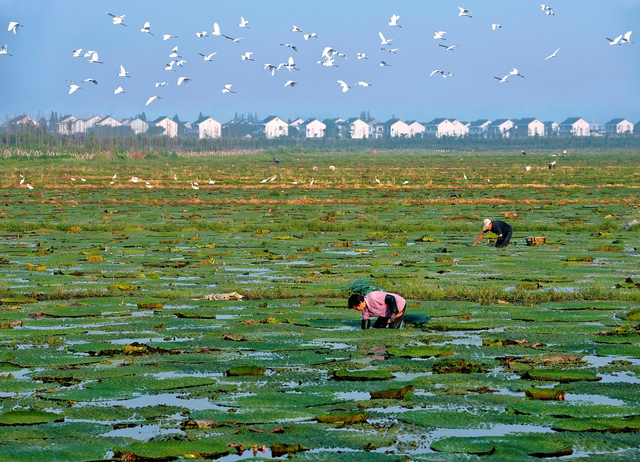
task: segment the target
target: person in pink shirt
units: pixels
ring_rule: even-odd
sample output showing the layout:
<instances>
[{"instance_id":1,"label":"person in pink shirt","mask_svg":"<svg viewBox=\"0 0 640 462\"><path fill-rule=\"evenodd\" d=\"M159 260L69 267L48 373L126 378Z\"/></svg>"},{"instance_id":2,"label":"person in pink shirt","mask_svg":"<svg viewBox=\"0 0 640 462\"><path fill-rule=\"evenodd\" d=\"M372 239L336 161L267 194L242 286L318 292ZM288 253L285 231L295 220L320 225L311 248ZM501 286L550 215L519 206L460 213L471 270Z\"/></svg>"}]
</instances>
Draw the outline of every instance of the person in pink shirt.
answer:
<instances>
[{"instance_id":1,"label":"person in pink shirt","mask_svg":"<svg viewBox=\"0 0 640 462\"><path fill-rule=\"evenodd\" d=\"M362 329L368 329L370 326L370 319L373 317L378 317L372 328L390 328L397 329L401 327L404 318L406 302L404 298L396 294L382 291L373 291L364 296L360 294L354 294L349 297L348 303L348 307L362 312Z\"/></svg>"}]
</instances>

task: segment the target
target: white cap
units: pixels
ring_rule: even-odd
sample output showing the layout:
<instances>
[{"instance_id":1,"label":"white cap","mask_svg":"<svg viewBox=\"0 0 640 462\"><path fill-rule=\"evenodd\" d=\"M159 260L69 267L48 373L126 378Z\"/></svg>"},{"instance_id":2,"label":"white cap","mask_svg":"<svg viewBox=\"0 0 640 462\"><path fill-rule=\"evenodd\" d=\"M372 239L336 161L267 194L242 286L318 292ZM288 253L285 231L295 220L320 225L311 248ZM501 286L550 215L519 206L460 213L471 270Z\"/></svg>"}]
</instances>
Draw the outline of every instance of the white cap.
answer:
<instances>
[{"instance_id":1,"label":"white cap","mask_svg":"<svg viewBox=\"0 0 640 462\"><path fill-rule=\"evenodd\" d=\"M483 224L483 232L486 232L489 228L490 224L492 223L490 219L484 219Z\"/></svg>"}]
</instances>

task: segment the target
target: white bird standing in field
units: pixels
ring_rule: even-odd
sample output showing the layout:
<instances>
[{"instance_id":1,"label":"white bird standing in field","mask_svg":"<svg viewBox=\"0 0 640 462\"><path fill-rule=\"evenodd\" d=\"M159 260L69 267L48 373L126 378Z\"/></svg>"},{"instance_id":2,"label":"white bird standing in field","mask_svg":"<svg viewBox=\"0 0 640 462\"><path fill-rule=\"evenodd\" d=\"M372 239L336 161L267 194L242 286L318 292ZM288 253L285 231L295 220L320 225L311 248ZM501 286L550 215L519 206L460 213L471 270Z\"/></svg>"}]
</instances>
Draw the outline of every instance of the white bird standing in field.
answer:
<instances>
[{"instance_id":1,"label":"white bird standing in field","mask_svg":"<svg viewBox=\"0 0 640 462\"><path fill-rule=\"evenodd\" d=\"M162 98L158 96L153 96L149 98L146 103L145 106L147 106L152 102L155 100L160 99Z\"/></svg>"},{"instance_id":2,"label":"white bird standing in field","mask_svg":"<svg viewBox=\"0 0 640 462\"><path fill-rule=\"evenodd\" d=\"M0 50L0 55L4 55L13 56L7 52L7 46L5 43Z\"/></svg>"},{"instance_id":3,"label":"white bird standing in field","mask_svg":"<svg viewBox=\"0 0 640 462\"><path fill-rule=\"evenodd\" d=\"M25 179L25 178L21 173L20 175L21 179L19 184L22 185L24 183Z\"/></svg>"},{"instance_id":4,"label":"white bird standing in field","mask_svg":"<svg viewBox=\"0 0 640 462\"><path fill-rule=\"evenodd\" d=\"M342 92L346 92L348 91L350 87L343 81L342 80L338 80L337 83L341 86L342 90Z\"/></svg>"},{"instance_id":5,"label":"white bird standing in field","mask_svg":"<svg viewBox=\"0 0 640 462\"><path fill-rule=\"evenodd\" d=\"M212 57L218 53L216 52L214 52L208 55L204 55L203 53L199 53L204 59L204 61L208 61L212 62Z\"/></svg>"},{"instance_id":6,"label":"white bird standing in field","mask_svg":"<svg viewBox=\"0 0 640 462\"><path fill-rule=\"evenodd\" d=\"M249 61L253 61L255 60L249 57L254 53L252 52L245 52L241 57L242 60Z\"/></svg>"},{"instance_id":7,"label":"white bird standing in field","mask_svg":"<svg viewBox=\"0 0 640 462\"><path fill-rule=\"evenodd\" d=\"M127 71L125 69L123 65L120 65L120 71L118 75L120 77L124 77L131 78L131 77Z\"/></svg>"},{"instance_id":8,"label":"white bird standing in field","mask_svg":"<svg viewBox=\"0 0 640 462\"><path fill-rule=\"evenodd\" d=\"M447 40L442 36L447 33L444 31L434 31L435 33L436 34L432 37L435 39Z\"/></svg>"},{"instance_id":9,"label":"white bird standing in field","mask_svg":"<svg viewBox=\"0 0 640 462\"><path fill-rule=\"evenodd\" d=\"M310 181L310 185L311 187L314 183L315 179L313 177L312 180Z\"/></svg>"},{"instance_id":10,"label":"white bird standing in field","mask_svg":"<svg viewBox=\"0 0 640 462\"><path fill-rule=\"evenodd\" d=\"M28 189L33 190L34 188L33 186L28 183L27 185L26 185Z\"/></svg>"},{"instance_id":11,"label":"white bird standing in field","mask_svg":"<svg viewBox=\"0 0 640 462\"><path fill-rule=\"evenodd\" d=\"M112 24L117 25L128 26L123 22L124 20L124 18L126 15L117 16L108 12L105 14L107 14L112 17Z\"/></svg>"},{"instance_id":12,"label":"white bird standing in field","mask_svg":"<svg viewBox=\"0 0 640 462\"><path fill-rule=\"evenodd\" d=\"M114 90L114 95L116 94L125 93L122 87L120 86Z\"/></svg>"},{"instance_id":13,"label":"white bird standing in field","mask_svg":"<svg viewBox=\"0 0 640 462\"><path fill-rule=\"evenodd\" d=\"M375 179L376 183L378 183L379 185L380 181L377 177L373 178Z\"/></svg>"},{"instance_id":14,"label":"white bird standing in field","mask_svg":"<svg viewBox=\"0 0 640 462\"><path fill-rule=\"evenodd\" d=\"M208 184L212 184L211 185L215 184L215 180L212 180L210 176L209 179L209 180Z\"/></svg>"},{"instance_id":15,"label":"white bird standing in field","mask_svg":"<svg viewBox=\"0 0 640 462\"><path fill-rule=\"evenodd\" d=\"M190 183L192 188L195 190L199 190L200 188L197 186L192 182Z\"/></svg>"},{"instance_id":16,"label":"white bird standing in field","mask_svg":"<svg viewBox=\"0 0 640 462\"><path fill-rule=\"evenodd\" d=\"M336 169L337 168L333 165L330 165L329 168L331 171L335 171Z\"/></svg>"},{"instance_id":17,"label":"white bird standing in field","mask_svg":"<svg viewBox=\"0 0 640 462\"><path fill-rule=\"evenodd\" d=\"M525 171L529 171L531 170L531 166L529 165L525 167Z\"/></svg>"},{"instance_id":18,"label":"white bird standing in field","mask_svg":"<svg viewBox=\"0 0 640 462\"><path fill-rule=\"evenodd\" d=\"M557 53L561 50L560 49L559 47L557 50L552 53L552 54L547 57L543 59L543 61L548 60L548 59L556 57Z\"/></svg>"},{"instance_id":19,"label":"white bird standing in field","mask_svg":"<svg viewBox=\"0 0 640 462\"><path fill-rule=\"evenodd\" d=\"M15 34L16 34L20 26L23 26L17 22L12 22L14 21L10 22L9 21L8 30L10 33L11 31Z\"/></svg>"},{"instance_id":20,"label":"white bird standing in field","mask_svg":"<svg viewBox=\"0 0 640 462\"><path fill-rule=\"evenodd\" d=\"M463 177L466 181L467 179L467 177L465 173L463 171Z\"/></svg>"},{"instance_id":21,"label":"white bird standing in field","mask_svg":"<svg viewBox=\"0 0 640 462\"><path fill-rule=\"evenodd\" d=\"M245 28L249 28L248 25L248 21L243 17L241 17L240 22L238 25L238 27Z\"/></svg>"},{"instance_id":22,"label":"white bird standing in field","mask_svg":"<svg viewBox=\"0 0 640 462\"><path fill-rule=\"evenodd\" d=\"M400 18L400 16L393 14L389 23L388 24L389 26L393 26L402 27L397 22Z\"/></svg>"},{"instance_id":23,"label":"white bird standing in field","mask_svg":"<svg viewBox=\"0 0 640 462\"><path fill-rule=\"evenodd\" d=\"M188 85L191 80L190 78L186 77L179 77L177 85L180 86L184 81L185 85L185 86L189 86Z\"/></svg>"},{"instance_id":24,"label":"white bird standing in field","mask_svg":"<svg viewBox=\"0 0 640 462\"><path fill-rule=\"evenodd\" d=\"M236 92L231 90L232 84L225 84L223 89L220 91L223 93L236 93Z\"/></svg>"},{"instance_id":25,"label":"white bird standing in field","mask_svg":"<svg viewBox=\"0 0 640 462\"><path fill-rule=\"evenodd\" d=\"M390 44L393 40L394 39L386 39L382 33L383 32L379 32L379 36L381 40L381 45L386 45Z\"/></svg>"},{"instance_id":26,"label":"white bird standing in field","mask_svg":"<svg viewBox=\"0 0 640 462\"><path fill-rule=\"evenodd\" d=\"M492 26L492 30L494 30L494 31L498 29L500 29L503 27L499 24L493 23Z\"/></svg>"},{"instance_id":27,"label":"white bird standing in field","mask_svg":"<svg viewBox=\"0 0 640 462\"><path fill-rule=\"evenodd\" d=\"M409 183L408 179L407 181L406 179L403 183L403 185L405 185Z\"/></svg>"},{"instance_id":28,"label":"white bird standing in field","mask_svg":"<svg viewBox=\"0 0 640 462\"><path fill-rule=\"evenodd\" d=\"M269 177L266 178L262 180L261 181L262 184L266 183L269 179Z\"/></svg>"},{"instance_id":29,"label":"white bird standing in field","mask_svg":"<svg viewBox=\"0 0 640 462\"><path fill-rule=\"evenodd\" d=\"M460 17L465 16L472 18L472 13L468 10L464 8L460 7L458 7L460 11L458 13Z\"/></svg>"},{"instance_id":30,"label":"white bird standing in field","mask_svg":"<svg viewBox=\"0 0 640 462\"><path fill-rule=\"evenodd\" d=\"M150 30L150 22L146 21L142 29L141 28L141 32L146 33L148 33L153 36L154 35Z\"/></svg>"}]
</instances>

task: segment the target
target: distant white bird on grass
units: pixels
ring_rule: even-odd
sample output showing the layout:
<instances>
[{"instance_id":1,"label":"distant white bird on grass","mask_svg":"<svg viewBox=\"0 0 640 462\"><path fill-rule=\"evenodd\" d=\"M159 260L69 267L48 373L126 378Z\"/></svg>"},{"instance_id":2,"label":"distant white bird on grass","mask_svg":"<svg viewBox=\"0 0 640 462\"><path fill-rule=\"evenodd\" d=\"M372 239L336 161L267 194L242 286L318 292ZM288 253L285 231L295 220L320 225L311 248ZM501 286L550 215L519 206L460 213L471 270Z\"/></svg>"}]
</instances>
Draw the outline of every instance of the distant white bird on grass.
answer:
<instances>
[{"instance_id":1,"label":"distant white bird on grass","mask_svg":"<svg viewBox=\"0 0 640 462\"><path fill-rule=\"evenodd\" d=\"M492 26L492 30L494 30L494 31L498 29L500 29L503 27L499 24L493 23Z\"/></svg>"},{"instance_id":2,"label":"distant white bird on grass","mask_svg":"<svg viewBox=\"0 0 640 462\"><path fill-rule=\"evenodd\" d=\"M460 45L458 44L449 46L441 44L439 44L440 47L444 47L447 51L451 51L458 46Z\"/></svg>"},{"instance_id":3,"label":"distant white bird on grass","mask_svg":"<svg viewBox=\"0 0 640 462\"><path fill-rule=\"evenodd\" d=\"M467 179L467 177L465 173L463 171L463 177L466 181Z\"/></svg>"},{"instance_id":4,"label":"distant white bird on grass","mask_svg":"<svg viewBox=\"0 0 640 462\"><path fill-rule=\"evenodd\" d=\"M120 71L118 75L120 77L124 77L131 78L131 77L127 71L125 69L123 65L120 65Z\"/></svg>"},{"instance_id":5,"label":"distant white bird on grass","mask_svg":"<svg viewBox=\"0 0 640 462\"><path fill-rule=\"evenodd\" d=\"M316 38L318 37L317 33L313 32L315 33L305 34L304 35L304 40L309 40L311 38Z\"/></svg>"},{"instance_id":6,"label":"distant white bird on grass","mask_svg":"<svg viewBox=\"0 0 640 462\"><path fill-rule=\"evenodd\" d=\"M112 24L117 25L128 26L123 22L126 15L117 16L108 12L106 14L112 17Z\"/></svg>"},{"instance_id":7,"label":"distant white bird on grass","mask_svg":"<svg viewBox=\"0 0 640 462\"><path fill-rule=\"evenodd\" d=\"M275 181L275 180L277 177L277 175L275 175L268 180L271 182Z\"/></svg>"},{"instance_id":8,"label":"distant white bird on grass","mask_svg":"<svg viewBox=\"0 0 640 462\"><path fill-rule=\"evenodd\" d=\"M153 36L154 35L150 30L150 22L146 21L142 29L141 28L141 32L146 33L148 33Z\"/></svg>"},{"instance_id":9,"label":"distant white bird on grass","mask_svg":"<svg viewBox=\"0 0 640 462\"><path fill-rule=\"evenodd\" d=\"M91 56L91 59L87 62L92 63L98 63L102 64L104 62L99 61L99 57L97 52L93 52Z\"/></svg>"},{"instance_id":10,"label":"distant white bird on grass","mask_svg":"<svg viewBox=\"0 0 640 462\"><path fill-rule=\"evenodd\" d=\"M209 179L209 180L208 184L212 184L211 185L215 184L215 180L212 180L210 176Z\"/></svg>"},{"instance_id":11,"label":"distant white bird on grass","mask_svg":"<svg viewBox=\"0 0 640 462\"><path fill-rule=\"evenodd\" d=\"M158 96L151 96L147 101L145 105L147 106L152 102L155 100L160 99L162 98Z\"/></svg>"},{"instance_id":12,"label":"distant white bird on grass","mask_svg":"<svg viewBox=\"0 0 640 462\"><path fill-rule=\"evenodd\" d=\"M148 182L146 182L145 185L146 188L152 189L154 187Z\"/></svg>"},{"instance_id":13,"label":"distant white bird on grass","mask_svg":"<svg viewBox=\"0 0 640 462\"><path fill-rule=\"evenodd\" d=\"M291 80L287 81L284 85L285 87L288 86L294 87L294 86L298 84L298 82Z\"/></svg>"},{"instance_id":14,"label":"distant white bird on grass","mask_svg":"<svg viewBox=\"0 0 640 462\"><path fill-rule=\"evenodd\" d=\"M466 9L461 7L458 7L460 11L459 12L458 14L460 17L465 16L472 18L472 16L471 16L473 13Z\"/></svg>"},{"instance_id":15,"label":"distant white bird on grass","mask_svg":"<svg viewBox=\"0 0 640 462\"><path fill-rule=\"evenodd\" d=\"M400 18L400 16L393 14L391 17L390 21L388 24L389 26L393 26L402 27L397 22Z\"/></svg>"},{"instance_id":16,"label":"distant white bird on grass","mask_svg":"<svg viewBox=\"0 0 640 462\"><path fill-rule=\"evenodd\" d=\"M159 83L155 83L155 87L165 87L169 85L165 82L157 82Z\"/></svg>"},{"instance_id":17,"label":"distant white bird on grass","mask_svg":"<svg viewBox=\"0 0 640 462\"><path fill-rule=\"evenodd\" d=\"M232 84L226 84L222 90L220 91L223 93L236 93L236 92L231 90Z\"/></svg>"},{"instance_id":18,"label":"distant white bird on grass","mask_svg":"<svg viewBox=\"0 0 640 462\"><path fill-rule=\"evenodd\" d=\"M177 84L179 87L184 81L186 87L189 83L192 79L191 79L187 77L179 77Z\"/></svg>"},{"instance_id":19,"label":"distant white bird on grass","mask_svg":"<svg viewBox=\"0 0 640 462\"><path fill-rule=\"evenodd\" d=\"M132 177L130 181L135 182L133 183L138 183L139 181L138 177L136 176L132 176Z\"/></svg>"},{"instance_id":20,"label":"distant white bird on grass","mask_svg":"<svg viewBox=\"0 0 640 462\"><path fill-rule=\"evenodd\" d=\"M208 55L204 55L203 53L199 53L204 59L204 61L208 61L212 62L212 57L218 53L216 52L214 52Z\"/></svg>"},{"instance_id":21,"label":"distant white bird on grass","mask_svg":"<svg viewBox=\"0 0 640 462\"><path fill-rule=\"evenodd\" d=\"M365 53L359 53L358 51L357 55L357 59L368 59L368 55Z\"/></svg>"},{"instance_id":22,"label":"distant white bird on grass","mask_svg":"<svg viewBox=\"0 0 640 462\"><path fill-rule=\"evenodd\" d=\"M407 181L406 179L403 183L403 185L405 185L409 183L408 179Z\"/></svg>"},{"instance_id":23,"label":"distant white bird on grass","mask_svg":"<svg viewBox=\"0 0 640 462\"><path fill-rule=\"evenodd\" d=\"M9 22L8 29L7 29L10 33L11 31L15 34L16 34L18 30L22 25L17 22L12 22Z\"/></svg>"},{"instance_id":24,"label":"distant white bird on grass","mask_svg":"<svg viewBox=\"0 0 640 462\"><path fill-rule=\"evenodd\" d=\"M241 57L242 60L246 60L253 61L255 60L249 57L254 53L252 52L245 52Z\"/></svg>"},{"instance_id":25,"label":"distant white bird on grass","mask_svg":"<svg viewBox=\"0 0 640 462\"><path fill-rule=\"evenodd\" d=\"M310 185L311 187L314 183L315 179L313 177L312 180L310 181Z\"/></svg>"},{"instance_id":26,"label":"distant white bird on grass","mask_svg":"<svg viewBox=\"0 0 640 462\"><path fill-rule=\"evenodd\" d=\"M525 167L525 171L529 171L531 170L531 166L529 165Z\"/></svg>"},{"instance_id":27,"label":"distant white bird on grass","mask_svg":"<svg viewBox=\"0 0 640 462\"><path fill-rule=\"evenodd\" d=\"M177 38L179 37L169 34L165 34L161 37L163 37L163 41L165 41L171 38Z\"/></svg>"},{"instance_id":28,"label":"distant white bird on grass","mask_svg":"<svg viewBox=\"0 0 640 462\"><path fill-rule=\"evenodd\" d=\"M360 82L356 82L354 85L362 86L363 87L367 87L371 86L371 84L363 81L358 81Z\"/></svg>"},{"instance_id":29,"label":"distant white bird on grass","mask_svg":"<svg viewBox=\"0 0 640 462\"><path fill-rule=\"evenodd\" d=\"M114 95L116 94L125 93L122 87L120 86L114 90Z\"/></svg>"},{"instance_id":30,"label":"distant white bird on grass","mask_svg":"<svg viewBox=\"0 0 640 462\"><path fill-rule=\"evenodd\" d=\"M335 171L336 169L337 168L333 165L330 165L329 168L331 171Z\"/></svg>"},{"instance_id":31,"label":"distant white bird on grass","mask_svg":"<svg viewBox=\"0 0 640 462\"><path fill-rule=\"evenodd\" d=\"M447 33L444 31L435 31L435 35L432 37L435 39L447 40L442 36Z\"/></svg>"},{"instance_id":32,"label":"distant white bird on grass","mask_svg":"<svg viewBox=\"0 0 640 462\"><path fill-rule=\"evenodd\" d=\"M261 181L262 184L267 183L265 182L269 181L269 177L266 178L262 180Z\"/></svg>"},{"instance_id":33,"label":"distant white bird on grass","mask_svg":"<svg viewBox=\"0 0 640 462\"><path fill-rule=\"evenodd\" d=\"M0 50L0 55L4 55L13 56L13 55L8 53L7 50L7 46L5 43Z\"/></svg>"},{"instance_id":34,"label":"distant white bird on grass","mask_svg":"<svg viewBox=\"0 0 640 462\"><path fill-rule=\"evenodd\" d=\"M344 81L340 80L338 80L337 83L341 86L342 90L342 92L346 92L349 90L350 86L347 85Z\"/></svg>"},{"instance_id":35,"label":"distant white bird on grass","mask_svg":"<svg viewBox=\"0 0 640 462\"><path fill-rule=\"evenodd\" d=\"M190 183L192 188L195 190L199 190L200 188L192 182Z\"/></svg>"},{"instance_id":36,"label":"distant white bird on grass","mask_svg":"<svg viewBox=\"0 0 640 462\"><path fill-rule=\"evenodd\" d=\"M560 49L559 47L557 50L552 53L552 54L547 57L543 59L543 61L548 60L548 59L556 57L557 53L561 50Z\"/></svg>"},{"instance_id":37,"label":"distant white bird on grass","mask_svg":"<svg viewBox=\"0 0 640 462\"><path fill-rule=\"evenodd\" d=\"M383 32L379 32L379 36L381 40L381 45L386 45L390 44L393 40L394 39L386 39L382 33Z\"/></svg>"},{"instance_id":38,"label":"distant white bird on grass","mask_svg":"<svg viewBox=\"0 0 640 462\"><path fill-rule=\"evenodd\" d=\"M34 188L32 185L28 184L26 185L28 189L33 190Z\"/></svg>"},{"instance_id":39,"label":"distant white bird on grass","mask_svg":"<svg viewBox=\"0 0 640 462\"><path fill-rule=\"evenodd\" d=\"M376 183L378 183L379 185L380 181L377 177L373 178L375 179Z\"/></svg>"},{"instance_id":40,"label":"distant white bird on grass","mask_svg":"<svg viewBox=\"0 0 640 462\"><path fill-rule=\"evenodd\" d=\"M248 25L248 21L243 17L241 17L240 22L238 25L238 27L245 28L249 28Z\"/></svg>"}]
</instances>

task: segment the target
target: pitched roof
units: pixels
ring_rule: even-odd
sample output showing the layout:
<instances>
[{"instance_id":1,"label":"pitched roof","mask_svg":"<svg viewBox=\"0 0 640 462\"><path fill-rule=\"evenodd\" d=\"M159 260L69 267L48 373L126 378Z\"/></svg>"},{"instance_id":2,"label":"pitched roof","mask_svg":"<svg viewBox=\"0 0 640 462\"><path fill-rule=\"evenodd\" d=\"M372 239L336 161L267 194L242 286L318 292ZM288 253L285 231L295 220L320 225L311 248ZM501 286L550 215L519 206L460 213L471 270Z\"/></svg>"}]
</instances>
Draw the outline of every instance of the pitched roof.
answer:
<instances>
[{"instance_id":1,"label":"pitched roof","mask_svg":"<svg viewBox=\"0 0 640 462\"><path fill-rule=\"evenodd\" d=\"M353 117L348 119L343 123L349 125L359 120L363 122L363 123L367 123L363 121L358 117Z\"/></svg>"},{"instance_id":2,"label":"pitched roof","mask_svg":"<svg viewBox=\"0 0 640 462\"><path fill-rule=\"evenodd\" d=\"M264 120L259 123L263 124L266 124L278 118L278 116L270 116L264 119Z\"/></svg>"},{"instance_id":3,"label":"pitched roof","mask_svg":"<svg viewBox=\"0 0 640 462\"><path fill-rule=\"evenodd\" d=\"M470 127L479 127L487 123L491 124L491 121L488 119L479 119L470 123Z\"/></svg>"},{"instance_id":4,"label":"pitched roof","mask_svg":"<svg viewBox=\"0 0 640 462\"><path fill-rule=\"evenodd\" d=\"M450 121L449 119L445 118L436 118L429 122L428 121L428 125L438 125L446 121Z\"/></svg>"},{"instance_id":5,"label":"pitched roof","mask_svg":"<svg viewBox=\"0 0 640 462\"><path fill-rule=\"evenodd\" d=\"M496 126L499 125L503 124L506 122L514 122L510 119L498 119L494 121L493 121L492 125Z\"/></svg>"},{"instance_id":6,"label":"pitched roof","mask_svg":"<svg viewBox=\"0 0 640 462\"><path fill-rule=\"evenodd\" d=\"M570 117L572 118L568 118L562 122L561 123L560 125L571 125L579 121L580 120L584 120L580 117Z\"/></svg>"},{"instance_id":7,"label":"pitched roof","mask_svg":"<svg viewBox=\"0 0 640 462\"><path fill-rule=\"evenodd\" d=\"M156 119L151 122L152 123L156 124L163 120L167 119L172 122L177 123L170 118L165 116L162 116Z\"/></svg>"},{"instance_id":8,"label":"pitched roof","mask_svg":"<svg viewBox=\"0 0 640 462\"><path fill-rule=\"evenodd\" d=\"M623 118L615 118L604 124L607 125L616 125L624 121L626 121L630 123L627 119Z\"/></svg>"},{"instance_id":9,"label":"pitched roof","mask_svg":"<svg viewBox=\"0 0 640 462\"><path fill-rule=\"evenodd\" d=\"M392 118L384 123L385 126L389 126L393 125L398 122L401 122L406 124L405 122L398 118Z\"/></svg>"},{"instance_id":10,"label":"pitched roof","mask_svg":"<svg viewBox=\"0 0 640 462\"><path fill-rule=\"evenodd\" d=\"M517 124L523 125L525 124L527 125L539 119L535 118L523 118L515 121L513 121Z\"/></svg>"}]
</instances>

